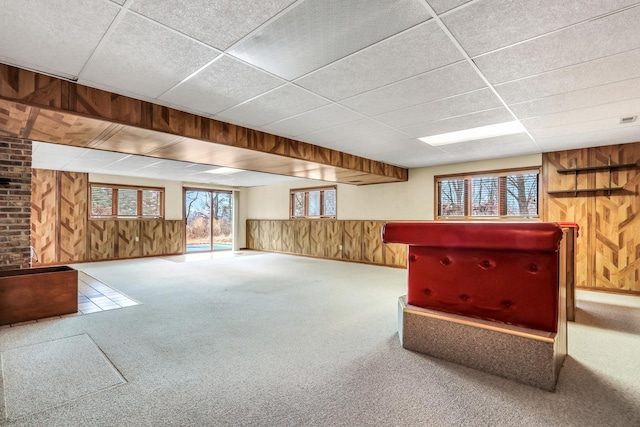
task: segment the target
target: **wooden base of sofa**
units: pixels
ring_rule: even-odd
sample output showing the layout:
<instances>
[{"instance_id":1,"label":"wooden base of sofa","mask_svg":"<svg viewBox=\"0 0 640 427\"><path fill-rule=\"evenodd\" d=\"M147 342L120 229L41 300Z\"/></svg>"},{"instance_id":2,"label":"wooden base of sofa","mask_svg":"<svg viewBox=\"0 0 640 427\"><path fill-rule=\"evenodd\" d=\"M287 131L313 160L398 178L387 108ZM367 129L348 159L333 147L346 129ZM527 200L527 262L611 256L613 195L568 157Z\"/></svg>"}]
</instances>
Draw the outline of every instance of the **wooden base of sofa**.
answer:
<instances>
[{"instance_id":1,"label":"wooden base of sofa","mask_svg":"<svg viewBox=\"0 0 640 427\"><path fill-rule=\"evenodd\" d=\"M0 271L0 325L11 324L77 312L78 308L78 271L65 266L50 267Z\"/></svg>"},{"instance_id":2,"label":"wooden base of sofa","mask_svg":"<svg viewBox=\"0 0 640 427\"><path fill-rule=\"evenodd\" d=\"M566 328L557 334L529 329L435 311L408 305L405 296L399 298L398 314L399 318L399 333L402 346L406 349L429 355L513 380L549 391L554 391L560 370L567 352Z\"/></svg>"}]
</instances>

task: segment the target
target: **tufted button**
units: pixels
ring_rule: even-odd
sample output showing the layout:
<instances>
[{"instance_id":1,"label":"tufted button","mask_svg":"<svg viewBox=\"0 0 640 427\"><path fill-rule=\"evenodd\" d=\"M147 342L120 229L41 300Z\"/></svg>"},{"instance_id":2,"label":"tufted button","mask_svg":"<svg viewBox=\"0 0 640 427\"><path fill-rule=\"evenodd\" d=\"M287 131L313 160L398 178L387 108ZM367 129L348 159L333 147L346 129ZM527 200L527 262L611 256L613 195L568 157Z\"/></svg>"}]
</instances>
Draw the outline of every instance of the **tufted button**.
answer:
<instances>
[{"instance_id":1,"label":"tufted button","mask_svg":"<svg viewBox=\"0 0 640 427\"><path fill-rule=\"evenodd\" d=\"M480 268L484 269L488 269L493 267L493 265L491 261L487 260L483 260L478 264Z\"/></svg>"},{"instance_id":2,"label":"tufted button","mask_svg":"<svg viewBox=\"0 0 640 427\"><path fill-rule=\"evenodd\" d=\"M459 296L460 301L467 302L467 301L471 299L470 298L468 295L464 294L463 294Z\"/></svg>"},{"instance_id":3,"label":"tufted button","mask_svg":"<svg viewBox=\"0 0 640 427\"><path fill-rule=\"evenodd\" d=\"M416 261L417 259L416 255L410 255L409 257L409 261L412 262Z\"/></svg>"},{"instance_id":4,"label":"tufted button","mask_svg":"<svg viewBox=\"0 0 640 427\"><path fill-rule=\"evenodd\" d=\"M445 265L449 265L451 264L451 260L447 257L444 258L440 260L441 264Z\"/></svg>"},{"instance_id":5,"label":"tufted button","mask_svg":"<svg viewBox=\"0 0 640 427\"><path fill-rule=\"evenodd\" d=\"M526 269L530 272L532 272L534 273L538 271L538 266L536 264L530 263L532 264L527 265Z\"/></svg>"},{"instance_id":6,"label":"tufted button","mask_svg":"<svg viewBox=\"0 0 640 427\"><path fill-rule=\"evenodd\" d=\"M424 289L422 292L423 294L428 296L431 295L432 291L429 289Z\"/></svg>"},{"instance_id":7,"label":"tufted button","mask_svg":"<svg viewBox=\"0 0 640 427\"><path fill-rule=\"evenodd\" d=\"M508 300L505 300L500 303L501 306L507 309L511 307L512 307L513 303L512 302Z\"/></svg>"}]
</instances>

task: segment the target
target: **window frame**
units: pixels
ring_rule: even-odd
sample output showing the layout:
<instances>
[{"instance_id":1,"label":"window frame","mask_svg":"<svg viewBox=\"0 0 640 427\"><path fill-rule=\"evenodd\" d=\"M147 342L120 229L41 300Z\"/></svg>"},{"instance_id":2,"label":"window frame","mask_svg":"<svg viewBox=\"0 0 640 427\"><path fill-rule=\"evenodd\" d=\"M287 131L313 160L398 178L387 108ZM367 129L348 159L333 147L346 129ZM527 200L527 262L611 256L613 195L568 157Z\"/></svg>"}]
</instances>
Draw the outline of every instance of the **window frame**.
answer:
<instances>
[{"instance_id":1,"label":"window frame","mask_svg":"<svg viewBox=\"0 0 640 427\"><path fill-rule=\"evenodd\" d=\"M161 187L139 186L101 183L91 182L88 187L88 220L94 220L117 219L131 220L164 219L164 211L165 189ZM111 215L93 215L93 205L92 192L93 188L108 188L112 190L112 196ZM118 213L118 190L137 190L136 201L136 215L122 215ZM159 194L159 215L143 215L143 191L157 191Z\"/></svg>"},{"instance_id":2,"label":"window frame","mask_svg":"<svg viewBox=\"0 0 640 427\"><path fill-rule=\"evenodd\" d=\"M289 202L290 202L289 215L289 219L337 219L337 211L338 197L337 186L324 186L322 187L314 187L290 189ZM320 215L316 216L309 216L309 192L320 191L320 199L319 203L320 209ZM334 215L326 215L324 212L325 207L324 202L325 201L324 192L330 190L335 190L335 209L336 211ZM295 216L294 213L294 205L295 207L294 198L296 193L304 193L304 216Z\"/></svg>"},{"instance_id":3,"label":"window frame","mask_svg":"<svg viewBox=\"0 0 640 427\"><path fill-rule=\"evenodd\" d=\"M543 209L541 193L541 184L542 172L540 166L473 172L443 175L434 176L434 196L435 200L434 207L434 216L435 220L444 221L523 221L540 220ZM507 215L507 191L503 189L505 185L506 177L514 175L524 175L526 174L536 174L537 178L537 214L533 215ZM472 178L484 178L482 177L493 178L498 177L498 215L488 215L484 216L476 215L472 215L472 205L473 201L472 182ZM464 180L465 189L464 200L464 214L459 216L452 216L440 215L441 208L440 203L440 182L449 180Z\"/></svg>"}]
</instances>

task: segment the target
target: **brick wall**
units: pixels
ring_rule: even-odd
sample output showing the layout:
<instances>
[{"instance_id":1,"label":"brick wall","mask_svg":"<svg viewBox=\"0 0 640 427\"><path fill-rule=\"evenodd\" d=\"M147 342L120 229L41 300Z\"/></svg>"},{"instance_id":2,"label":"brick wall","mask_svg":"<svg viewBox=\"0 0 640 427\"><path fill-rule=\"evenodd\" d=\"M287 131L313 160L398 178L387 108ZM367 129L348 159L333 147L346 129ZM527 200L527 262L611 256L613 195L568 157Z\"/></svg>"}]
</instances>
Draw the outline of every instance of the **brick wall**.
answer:
<instances>
[{"instance_id":1,"label":"brick wall","mask_svg":"<svg viewBox=\"0 0 640 427\"><path fill-rule=\"evenodd\" d=\"M30 257L31 176L32 141L0 137L0 178L5 178L11 180L7 186L0 184L0 270L23 268L29 268Z\"/></svg>"}]
</instances>

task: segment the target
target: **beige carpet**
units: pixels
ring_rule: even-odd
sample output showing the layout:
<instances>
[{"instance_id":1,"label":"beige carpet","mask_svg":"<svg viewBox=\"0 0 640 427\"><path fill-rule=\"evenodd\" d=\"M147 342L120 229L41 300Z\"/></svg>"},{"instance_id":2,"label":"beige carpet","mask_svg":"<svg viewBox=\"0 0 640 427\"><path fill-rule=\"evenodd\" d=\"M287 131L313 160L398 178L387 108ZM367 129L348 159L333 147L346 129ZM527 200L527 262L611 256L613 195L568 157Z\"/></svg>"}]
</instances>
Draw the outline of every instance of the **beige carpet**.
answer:
<instances>
[{"instance_id":1,"label":"beige carpet","mask_svg":"<svg viewBox=\"0 0 640 427\"><path fill-rule=\"evenodd\" d=\"M60 363L72 366L89 357L91 366L103 366L105 381L56 402L42 394L22 409L15 393L17 381L32 370L15 365L3 366L5 381L0 390L8 404L1 424L19 426L497 426L638 426L640 417L640 298L579 292L577 322L569 325L569 356L561 372L555 394L402 349L397 339L396 298L406 292L406 271L384 267L251 252L255 255L181 258L177 262L157 258L78 265L92 276L139 301L141 305L0 330L0 351L5 355L30 346L47 345L77 336L92 340L128 382L112 387L106 385L118 377L95 350L60 352L58 368L51 368L51 378L30 378L31 384L52 383L65 390L78 373L60 368Z\"/></svg>"}]
</instances>

